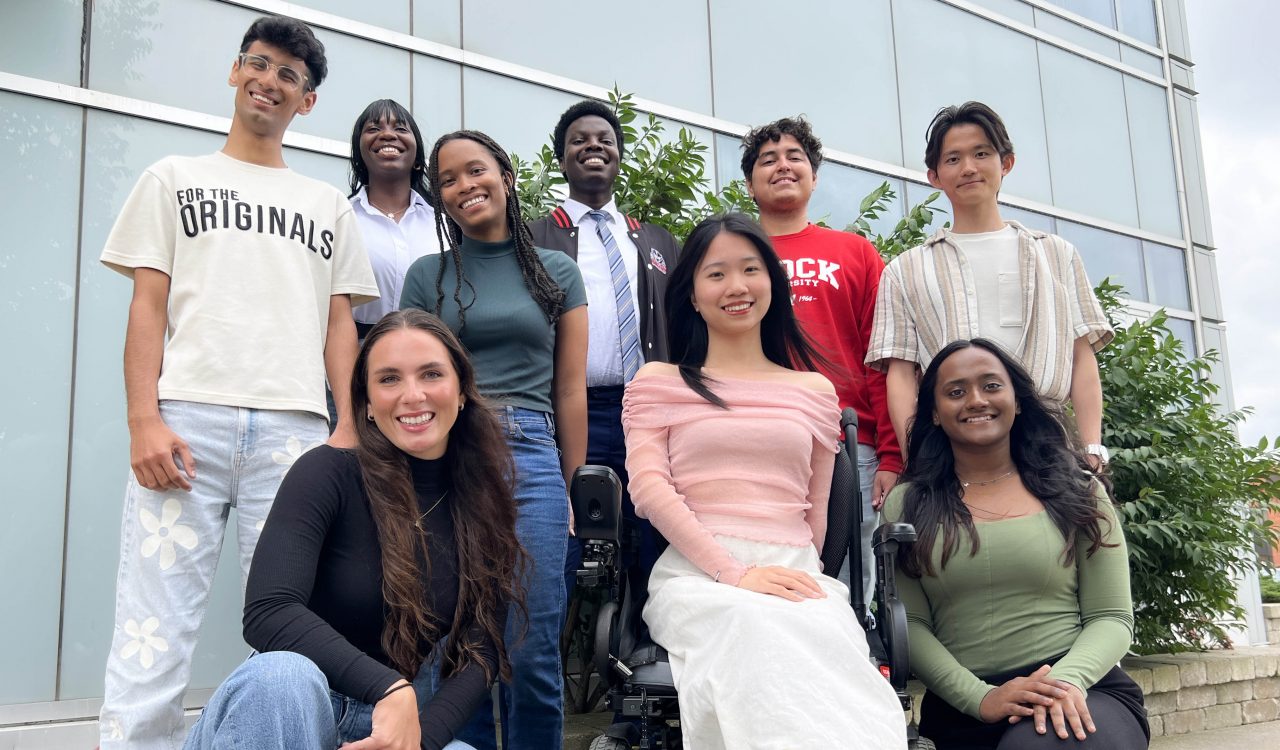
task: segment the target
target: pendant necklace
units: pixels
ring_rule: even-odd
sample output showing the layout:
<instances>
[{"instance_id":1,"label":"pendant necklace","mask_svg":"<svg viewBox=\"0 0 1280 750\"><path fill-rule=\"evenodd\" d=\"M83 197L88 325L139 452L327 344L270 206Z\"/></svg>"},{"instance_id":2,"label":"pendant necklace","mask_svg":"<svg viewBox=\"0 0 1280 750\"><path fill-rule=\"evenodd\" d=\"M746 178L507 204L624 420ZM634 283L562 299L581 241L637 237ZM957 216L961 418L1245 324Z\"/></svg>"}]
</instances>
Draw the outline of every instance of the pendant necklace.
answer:
<instances>
[{"instance_id":1,"label":"pendant necklace","mask_svg":"<svg viewBox=\"0 0 1280 750\"><path fill-rule=\"evenodd\" d=\"M394 221L397 215L401 214L406 211L410 207L411 203L407 204L402 208L395 211L389 212L385 210L371 201L368 203L388 218Z\"/></svg>"},{"instance_id":2,"label":"pendant necklace","mask_svg":"<svg viewBox=\"0 0 1280 750\"><path fill-rule=\"evenodd\" d=\"M448 489L432 504L433 505L421 514L415 524L421 530L423 522L426 518L429 515L437 508L448 494Z\"/></svg>"}]
</instances>

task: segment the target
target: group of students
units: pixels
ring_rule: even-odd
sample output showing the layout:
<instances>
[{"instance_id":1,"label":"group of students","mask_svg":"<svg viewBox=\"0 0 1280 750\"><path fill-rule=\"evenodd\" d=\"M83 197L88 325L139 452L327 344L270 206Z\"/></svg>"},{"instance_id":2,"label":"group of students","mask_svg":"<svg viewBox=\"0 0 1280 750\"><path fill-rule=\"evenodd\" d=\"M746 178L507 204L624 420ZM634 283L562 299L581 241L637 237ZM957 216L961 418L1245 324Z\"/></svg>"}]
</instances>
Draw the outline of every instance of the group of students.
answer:
<instances>
[{"instance_id":1,"label":"group of students","mask_svg":"<svg viewBox=\"0 0 1280 750\"><path fill-rule=\"evenodd\" d=\"M703 220L684 242L619 212L612 191L626 147L618 117L601 102L582 101L560 116L552 141L570 192L550 216L525 225L507 152L480 131L454 131L428 149L410 112L390 99L373 102L357 119L351 137L351 196L285 168L281 141L294 115L309 113L326 73L324 49L304 23L268 16L250 26L229 72L236 105L224 149L207 157L167 157L144 172L111 232L101 260L134 280L124 355L132 470L124 504L115 624L100 722L102 748L174 748L183 743L181 700L230 508L235 506L245 587L244 638L255 652L217 689L185 747L495 748L491 686L499 680L502 747L546 750L562 746L560 633L576 551L565 487L578 465L611 465L629 484L626 513L652 637L670 652L687 748L905 747L904 721L894 693L871 664L847 585L871 587L869 537L878 515L915 524L921 541L898 561L910 622L912 668L928 687L922 731L941 747L1146 746L1141 692L1116 666L1133 633L1124 538L1105 486L1101 390L1094 353L1112 337L1074 249L1060 239L1001 219L995 198L1015 156L1000 118L978 102L943 109L928 128L927 177L951 199L955 223L886 267L869 241L808 222L822 148L804 119L779 119L744 136L742 170L761 220L733 213ZM842 582L819 566L841 406L859 412L857 460L864 496L864 581Z\"/></svg>"}]
</instances>

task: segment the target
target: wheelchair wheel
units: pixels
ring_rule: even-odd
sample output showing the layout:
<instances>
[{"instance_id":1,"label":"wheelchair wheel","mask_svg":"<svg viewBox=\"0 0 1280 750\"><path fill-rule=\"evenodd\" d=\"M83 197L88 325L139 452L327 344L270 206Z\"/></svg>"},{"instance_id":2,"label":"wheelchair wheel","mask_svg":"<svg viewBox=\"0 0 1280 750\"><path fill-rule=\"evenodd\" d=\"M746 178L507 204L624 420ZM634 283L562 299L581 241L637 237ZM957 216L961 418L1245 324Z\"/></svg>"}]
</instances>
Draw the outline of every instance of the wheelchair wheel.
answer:
<instances>
[{"instance_id":1,"label":"wheelchair wheel","mask_svg":"<svg viewBox=\"0 0 1280 750\"><path fill-rule=\"evenodd\" d=\"M589 745L588 750L631 750L630 746L626 741L605 735L602 735L595 738Z\"/></svg>"},{"instance_id":2,"label":"wheelchair wheel","mask_svg":"<svg viewBox=\"0 0 1280 750\"><path fill-rule=\"evenodd\" d=\"M922 737L910 742L908 750L937 750L934 741Z\"/></svg>"}]
</instances>

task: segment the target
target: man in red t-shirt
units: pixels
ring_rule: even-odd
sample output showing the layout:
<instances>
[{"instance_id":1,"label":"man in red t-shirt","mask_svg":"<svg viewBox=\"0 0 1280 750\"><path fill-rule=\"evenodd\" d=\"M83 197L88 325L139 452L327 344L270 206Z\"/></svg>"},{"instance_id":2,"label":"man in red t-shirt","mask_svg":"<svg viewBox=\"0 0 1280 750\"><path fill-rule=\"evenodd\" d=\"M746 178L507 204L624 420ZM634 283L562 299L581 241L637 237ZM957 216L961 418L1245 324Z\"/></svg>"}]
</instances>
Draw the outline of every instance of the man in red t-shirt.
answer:
<instances>
[{"instance_id":1,"label":"man in red t-shirt","mask_svg":"<svg viewBox=\"0 0 1280 750\"><path fill-rule=\"evenodd\" d=\"M817 183L817 172L822 160L821 144L804 118L784 118L754 129L744 137L742 164L748 191L760 210L760 223L772 241L791 278L794 309L805 330L832 366L824 373L836 387L841 407L853 407L859 415L857 456L863 496L862 553L866 601L870 602L874 583L870 540L878 511L901 470L903 461L888 412L884 375L863 365L873 321L878 284L884 264L874 246L862 236L811 225L806 210Z\"/></svg>"}]
</instances>

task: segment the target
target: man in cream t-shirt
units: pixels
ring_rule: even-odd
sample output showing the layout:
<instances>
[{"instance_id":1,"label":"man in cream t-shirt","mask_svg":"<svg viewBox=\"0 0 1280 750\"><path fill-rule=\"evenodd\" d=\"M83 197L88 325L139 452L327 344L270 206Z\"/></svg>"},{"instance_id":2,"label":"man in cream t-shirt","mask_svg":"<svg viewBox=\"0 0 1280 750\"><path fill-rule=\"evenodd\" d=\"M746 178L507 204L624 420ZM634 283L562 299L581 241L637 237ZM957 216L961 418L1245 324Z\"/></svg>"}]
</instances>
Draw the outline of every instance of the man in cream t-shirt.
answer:
<instances>
[{"instance_id":1,"label":"man in cream t-shirt","mask_svg":"<svg viewBox=\"0 0 1280 750\"><path fill-rule=\"evenodd\" d=\"M925 158L930 184L946 193L954 212L954 227L938 231L923 244L894 259L882 273L866 364L886 372L887 401L894 428L904 447L907 427L915 411L917 392L916 368L926 368L935 354L953 340L983 337L996 341L1028 370L1041 396L1060 402L1071 401L1080 439L1095 467L1109 458L1101 442L1103 399L1096 355L1114 336L1095 295L1076 249L1058 236L1031 230L1001 217L997 200L1002 183L1016 161L1011 140L1001 118L983 103L969 102L940 110L929 127Z\"/></svg>"},{"instance_id":2,"label":"man in cream t-shirt","mask_svg":"<svg viewBox=\"0 0 1280 750\"><path fill-rule=\"evenodd\" d=\"M228 82L235 90L235 111L223 151L201 157L168 157L146 169L126 202L100 256L103 263L134 280L124 355L132 470L124 505L114 627L100 725L102 748L176 748L182 741L182 697L231 507L237 508L240 563L244 576L279 483L295 458L328 436L324 388L326 375L338 397L339 424L329 442L343 446L355 445L348 386L357 348L351 305L377 297L378 292L349 202L333 187L295 173L283 164L282 138L294 115L309 113L327 69L323 47L306 26L292 19L265 17L253 22L231 62Z\"/></svg>"}]
</instances>

